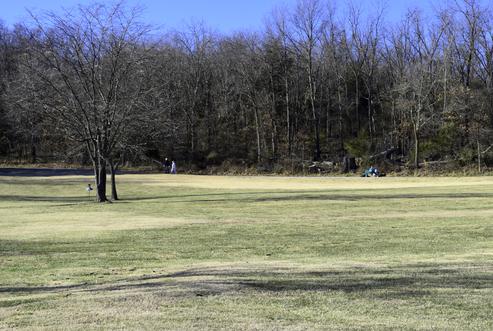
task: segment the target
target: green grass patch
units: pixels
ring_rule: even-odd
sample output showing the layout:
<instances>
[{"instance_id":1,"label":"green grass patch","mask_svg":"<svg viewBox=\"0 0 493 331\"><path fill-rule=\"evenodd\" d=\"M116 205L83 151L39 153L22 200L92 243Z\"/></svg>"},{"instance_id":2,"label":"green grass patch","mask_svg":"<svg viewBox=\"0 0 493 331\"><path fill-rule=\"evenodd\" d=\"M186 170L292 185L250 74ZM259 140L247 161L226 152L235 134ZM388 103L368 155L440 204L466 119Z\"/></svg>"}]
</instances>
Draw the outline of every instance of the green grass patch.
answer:
<instances>
[{"instance_id":1,"label":"green grass patch","mask_svg":"<svg viewBox=\"0 0 493 331\"><path fill-rule=\"evenodd\" d=\"M120 177L119 189L122 201L96 205L85 193L84 188L91 179L87 177L0 177L0 329L78 330L97 329L218 329L257 330L261 329L450 330L493 330L493 178L383 178L379 179L335 178L213 177L152 175L127 175Z\"/></svg>"}]
</instances>

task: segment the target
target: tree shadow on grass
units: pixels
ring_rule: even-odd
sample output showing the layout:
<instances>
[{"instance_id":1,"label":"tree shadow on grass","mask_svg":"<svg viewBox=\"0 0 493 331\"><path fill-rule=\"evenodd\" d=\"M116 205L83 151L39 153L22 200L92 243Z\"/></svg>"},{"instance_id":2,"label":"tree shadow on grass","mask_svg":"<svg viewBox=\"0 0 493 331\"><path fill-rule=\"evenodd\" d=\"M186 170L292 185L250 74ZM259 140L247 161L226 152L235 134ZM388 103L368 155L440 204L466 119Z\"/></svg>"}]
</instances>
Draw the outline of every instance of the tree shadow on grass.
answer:
<instances>
[{"instance_id":1,"label":"tree shadow on grass","mask_svg":"<svg viewBox=\"0 0 493 331\"><path fill-rule=\"evenodd\" d=\"M141 197L131 197L122 199L122 202L153 200L157 203L161 200L167 200L167 203L192 203L225 202L256 203L267 202L304 201L361 201L400 200L398 199L411 200L434 199L449 199L453 200L464 199L487 198L493 198L493 193L458 193L428 194L426 193L406 194L330 194L322 191L316 192L265 192L231 193L188 195ZM242 195L244 197L237 197ZM224 198L217 198L218 196Z\"/></svg>"},{"instance_id":2,"label":"tree shadow on grass","mask_svg":"<svg viewBox=\"0 0 493 331\"><path fill-rule=\"evenodd\" d=\"M28 293L64 292L68 291L98 293L121 291L156 292L166 296L173 289L180 289L180 295L187 296L219 295L250 290L257 292L288 293L309 292L340 292L359 295L401 299L431 295L433 291L445 289L471 291L484 289L493 290L493 274L491 265L434 264L429 266L417 265L405 265L397 267L377 268L350 268L335 270L307 270L269 267L243 268L215 268L191 269L169 274L146 275L95 284L86 283L70 285L46 286L0 287L0 293L9 293L13 294Z\"/></svg>"},{"instance_id":3,"label":"tree shadow on grass","mask_svg":"<svg viewBox=\"0 0 493 331\"><path fill-rule=\"evenodd\" d=\"M163 278L175 280L192 279L191 281L180 282L181 286L196 288L202 286L209 288L217 288L219 293L223 289L249 288L258 291L276 292L311 291L341 291L346 293L365 292L388 290L395 293L426 294L434 289L453 288L459 288L472 290L493 288L493 273L475 273L458 266L457 268L434 266L430 268L416 269L411 266L390 268L364 268L328 271L270 270L272 269L249 270L221 269L199 270L191 270L169 275L162 275ZM129 284L122 284L123 288L140 288L148 286L156 287L161 283L147 282L151 280L160 280L158 275L151 278L145 276L135 283ZM112 286L110 290L119 290L120 286Z\"/></svg>"},{"instance_id":4,"label":"tree shadow on grass","mask_svg":"<svg viewBox=\"0 0 493 331\"><path fill-rule=\"evenodd\" d=\"M63 292L69 290L73 290L80 289L87 285L87 283L79 283L81 284L50 286L31 286L9 287L4 287L0 286L0 293L9 293L13 294L24 293L35 293L58 292Z\"/></svg>"},{"instance_id":5,"label":"tree shadow on grass","mask_svg":"<svg viewBox=\"0 0 493 331\"><path fill-rule=\"evenodd\" d=\"M142 201L147 201L150 203L162 203L164 200L167 204L176 203L227 203L231 202L238 203L251 203L299 201L347 201L351 202L366 201L395 200L423 200L430 199L455 200L464 199L493 198L493 193L460 193L438 194L367 194L363 195L359 194L329 194L320 191L315 193L297 192L257 192L235 193L202 194L198 195L171 195L140 197L124 197L116 203L124 204ZM40 199L33 199L33 201L60 201L60 199L55 197L49 197L44 200ZM24 197L26 201L30 197ZM0 196L1 201L3 196Z\"/></svg>"},{"instance_id":6,"label":"tree shadow on grass","mask_svg":"<svg viewBox=\"0 0 493 331\"><path fill-rule=\"evenodd\" d=\"M88 196L64 196L66 197L58 196L42 196L20 195L0 195L0 201L17 201L40 202L90 202Z\"/></svg>"},{"instance_id":7,"label":"tree shadow on grass","mask_svg":"<svg viewBox=\"0 0 493 331\"><path fill-rule=\"evenodd\" d=\"M392 200L399 200L448 199L452 200L463 199L493 198L493 193L484 193L478 192L462 193L378 193L378 191L372 191L373 193L359 194L361 193L348 194L346 190L338 191L341 193L333 193L334 191L319 191L287 191L229 192L194 194L186 194L182 195L170 194L138 197L134 196L122 197L117 203L121 204L145 201L152 203L160 203L164 201L167 203L220 203L224 202L247 203L278 202L295 201L345 201L356 202L364 200L369 201ZM51 202L70 203L65 206L81 203L89 203L93 202L87 195L69 196L18 195L0 194L0 201L23 202Z\"/></svg>"}]
</instances>

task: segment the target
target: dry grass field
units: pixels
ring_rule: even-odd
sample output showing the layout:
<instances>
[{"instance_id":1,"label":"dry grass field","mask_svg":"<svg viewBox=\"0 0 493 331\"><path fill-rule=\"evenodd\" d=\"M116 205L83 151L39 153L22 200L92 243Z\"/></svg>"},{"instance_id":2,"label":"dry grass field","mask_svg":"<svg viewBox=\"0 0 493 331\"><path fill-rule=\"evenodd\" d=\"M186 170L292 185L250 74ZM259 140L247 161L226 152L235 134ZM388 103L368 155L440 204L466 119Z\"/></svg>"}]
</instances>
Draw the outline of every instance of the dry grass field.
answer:
<instances>
[{"instance_id":1,"label":"dry grass field","mask_svg":"<svg viewBox=\"0 0 493 331\"><path fill-rule=\"evenodd\" d=\"M493 177L442 178L318 178L173 176L165 175L123 175L118 178L122 201L99 205L91 201L84 189L92 178L81 176L44 177L0 177L0 329L53 330L135 329L314 330L318 329L383 330L493 330Z\"/></svg>"}]
</instances>

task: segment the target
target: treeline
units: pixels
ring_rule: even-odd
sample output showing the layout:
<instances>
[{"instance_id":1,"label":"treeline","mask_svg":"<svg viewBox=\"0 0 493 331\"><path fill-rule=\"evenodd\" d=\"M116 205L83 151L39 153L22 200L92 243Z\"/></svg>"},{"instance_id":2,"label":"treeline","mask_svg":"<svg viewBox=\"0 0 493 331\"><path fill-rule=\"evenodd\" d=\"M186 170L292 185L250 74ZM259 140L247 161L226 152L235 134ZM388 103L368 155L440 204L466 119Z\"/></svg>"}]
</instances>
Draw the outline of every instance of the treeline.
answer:
<instances>
[{"instance_id":1,"label":"treeline","mask_svg":"<svg viewBox=\"0 0 493 331\"><path fill-rule=\"evenodd\" d=\"M492 158L491 152L493 120L493 19L491 10L475 0L459 0L426 17L418 10L409 11L399 23L386 23L384 10L365 15L356 7L334 8L329 0L300 0L294 8L274 11L262 32L239 32L228 35L215 33L203 24L192 24L185 30L159 33L139 21L140 11L126 8L123 4L82 6L61 15L54 14L32 15L32 22L10 28L0 24L0 153L7 158L36 160L50 156L58 160L92 163L98 177L125 161L139 163L160 160L165 156L199 167L224 163L267 166L289 164L309 159L337 162L350 155L368 163L378 161L417 167L424 161L454 161L461 165L487 166Z\"/></svg>"}]
</instances>

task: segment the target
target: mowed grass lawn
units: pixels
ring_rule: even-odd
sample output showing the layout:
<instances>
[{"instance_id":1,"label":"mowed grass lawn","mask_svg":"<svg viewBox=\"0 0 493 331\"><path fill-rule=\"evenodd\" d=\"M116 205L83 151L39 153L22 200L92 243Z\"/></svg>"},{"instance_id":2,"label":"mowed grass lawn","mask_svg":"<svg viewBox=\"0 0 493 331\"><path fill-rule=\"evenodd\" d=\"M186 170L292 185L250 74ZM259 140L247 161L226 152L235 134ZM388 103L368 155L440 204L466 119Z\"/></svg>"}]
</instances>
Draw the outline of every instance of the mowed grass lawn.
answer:
<instances>
[{"instance_id":1,"label":"mowed grass lawn","mask_svg":"<svg viewBox=\"0 0 493 331\"><path fill-rule=\"evenodd\" d=\"M139 329L310 330L314 329L493 330L493 178L314 178L224 177L152 175L124 175L119 177L119 188L122 201L99 205L89 201L85 188L91 177L0 177L0 329L56 330Z\"/></svg>"}]
</instances>

